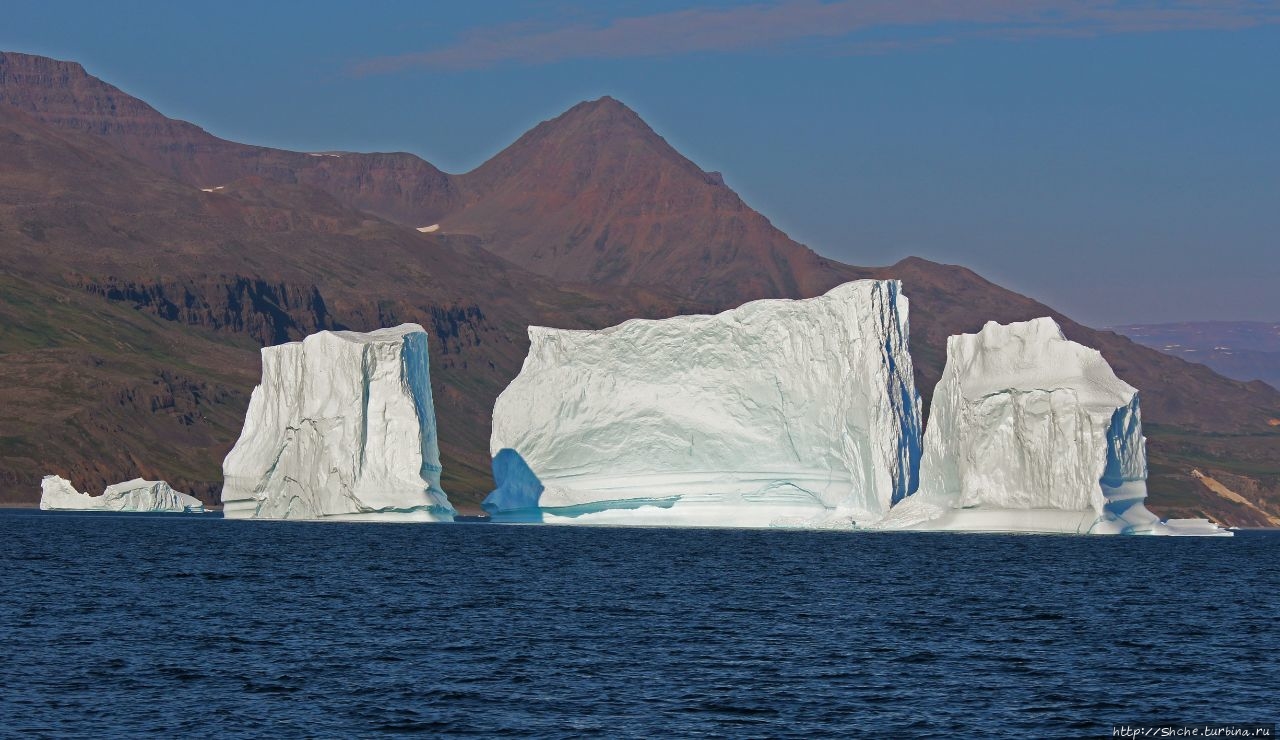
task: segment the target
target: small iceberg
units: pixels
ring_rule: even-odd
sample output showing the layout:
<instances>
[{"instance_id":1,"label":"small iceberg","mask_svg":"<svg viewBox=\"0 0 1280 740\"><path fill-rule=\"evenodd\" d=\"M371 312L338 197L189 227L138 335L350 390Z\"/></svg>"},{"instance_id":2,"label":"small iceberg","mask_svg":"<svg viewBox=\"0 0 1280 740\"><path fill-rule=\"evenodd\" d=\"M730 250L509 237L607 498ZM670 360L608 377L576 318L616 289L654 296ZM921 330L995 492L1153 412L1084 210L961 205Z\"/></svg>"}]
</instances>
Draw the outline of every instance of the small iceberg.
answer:
<instances>
[{"instance_id":1,"label":"small iceberg","mask_svg":"<svg viewBox=\"0 0 1280 740\"><path fill-rule=\"evenodd\" d=\"M203 503L192 495L176 491L165 481L150 481L139 478L108 486L102 495L94 496L76 490L70 481L56 475L49 475L42 478L39 509L44 510L82 511L204 513Z\"/></svg>"}]
</instances>

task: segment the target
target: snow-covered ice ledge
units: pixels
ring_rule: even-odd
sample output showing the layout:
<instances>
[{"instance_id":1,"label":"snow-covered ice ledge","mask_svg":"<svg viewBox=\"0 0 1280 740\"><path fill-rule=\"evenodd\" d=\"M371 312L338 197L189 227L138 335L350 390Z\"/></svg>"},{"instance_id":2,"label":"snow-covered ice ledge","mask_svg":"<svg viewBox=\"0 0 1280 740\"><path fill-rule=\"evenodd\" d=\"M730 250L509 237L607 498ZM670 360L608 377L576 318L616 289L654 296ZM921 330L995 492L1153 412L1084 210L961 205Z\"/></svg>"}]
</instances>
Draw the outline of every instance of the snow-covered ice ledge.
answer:
<instances>
[{"instance_id":1,"label":"snow-covered ice ledge","mask_svg":"<svg viewBox=\"0 0 1280 740\"><path fill-rule=\"evenodd\" d=\"M70 481L56 475L49 475L42 478L39 508L43 510L196 513L204 512L203 504L199 499L186 493L175 491L166 481L150 481L139 478L108 486L102 495L95 496L76 490Z\"/></svg>"},{"instance_id":2,"label":"snow-covered ice ledge","mask_svg":"<svg viewBox=\"0 0 1280 740\"><path fill-rule=\"evenodd\" d=\"M1230 534L1205 520L1174 520L1164 524L1145 507L1147 467L1138 391L1117 377L1098 351L1067 340L1051 318L1002 325L989 321L979 333L950 336L944 373L935 391L924 443L919 491L896 505L886 519L873 526L880 529L1126 534L1205 535Z\"/></svg>"},{"instance_id":3,"label":"snow-covered ice ledge","mask_svg":"<svg viewBox=\"0 0 1280 740\"><path fill-rule=\"evenodd\" d=\"M881 519L894 502L913 492L920 451L920 414L908 344L908 302L898 282L864 280L841 285L820 297L803 300L760 300L719 314L631 321L597 332L530 327L531 347L521 372L495 404L491 445L497 487L482 504L498 521L673 526L851 526Z\"/></svg>"},{"instance_id":4,"label":"snow-covered ice ledge","mask_svg":"<svg viewBox=\"0 0 1280 740\"><path fill-rule=\"evenodd\" d=\"M437 429L430 384L427 334L417 323L368 332L322 331L297 342L262 348L263 382L253 391L242 435L224 462L223 516L231 518L321 519L397 521L451 521L455 513L441 487Z\"/></svg>"}]
</instances>

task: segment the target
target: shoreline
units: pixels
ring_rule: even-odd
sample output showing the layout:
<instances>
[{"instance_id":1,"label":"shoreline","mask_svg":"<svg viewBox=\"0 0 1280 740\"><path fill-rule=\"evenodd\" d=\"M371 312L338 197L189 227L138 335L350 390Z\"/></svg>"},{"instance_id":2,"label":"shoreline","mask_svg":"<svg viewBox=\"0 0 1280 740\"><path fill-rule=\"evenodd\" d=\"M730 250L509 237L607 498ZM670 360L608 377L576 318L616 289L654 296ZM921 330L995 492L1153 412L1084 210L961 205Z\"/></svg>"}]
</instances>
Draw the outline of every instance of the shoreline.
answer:
<instances>
[{"instance_id":1,"label":"shoreline","mask_svg":"<svg viewBox=\"0 0 1280 740\"><path fill-rule=\"evenodd\" d=\"M42 511L37 504L27 504L8 502L0 502L0 511ZM1246 532L1279 532L1280 527L1244 526L1219 525L1231 531ZM462 519L451 522L431 522L435 524L461 523L466 524L477 523L479 517L458 512ZM650 526L639 526L643 529L677 530L684 529L706 529L706 527L668 526ZM86 510L78 513L144 514L167 513L173 512L103 512ZM951 533L972 534L1023 534L1019 532L953 532ZM264 519L256 521L324 521L322 520L287 520ZM77 513L77 510L53 510L49 513ZM221 514L220 509L206 509L204 513ZM824 531L819 529L796 528L797 530L814 531ZM635 525L622 525L622 528L636 528ZM560 525L548 525L560 528L573 528ZM739 528L725 528L727 532ZM499 525L510 524L499 522ZM757 528L767 530L772 528ZM940 533L948 530L939 530Z\"/></svg>"}]
</instances>

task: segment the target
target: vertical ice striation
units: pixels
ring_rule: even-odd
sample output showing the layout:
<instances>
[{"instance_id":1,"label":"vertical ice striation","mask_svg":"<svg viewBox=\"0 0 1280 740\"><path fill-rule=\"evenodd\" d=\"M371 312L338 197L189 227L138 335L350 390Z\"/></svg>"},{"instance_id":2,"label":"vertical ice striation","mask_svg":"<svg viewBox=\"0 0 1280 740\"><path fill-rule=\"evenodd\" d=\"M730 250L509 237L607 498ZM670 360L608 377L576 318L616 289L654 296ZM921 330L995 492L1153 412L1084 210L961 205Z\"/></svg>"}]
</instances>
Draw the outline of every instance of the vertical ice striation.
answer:
<instances>
[{"instance_id":1,"label":"vertical ice striation","mask_svg":"<svg viewBox=\"0 0 1280 740\"><path fill-rule=\"evenodd\" d=\"M911 528L1108 533L1158 533L1163 526L1145 507L1147 468L1137 390L1118 378L1099 352L1066 339L1052 318L1002 325L989 321L979 333L951 336L948 341L946 366L934 394L924 445L919 492L895 507L889 518L878 526Z\"/></svg>"},{"instance_id":2,"label":"vertical ice striation","mask_svg":"<svg viewBox=\"0 0 1280 740\"><path fill-rule=\"evenodd\" d=\"M352 519L451 521L454 511L441 487L437 431L430 383L427 335L418 324L407 324L368 333L322 331L301 341L262 349L263 381L253 392L241 437L224 462L223 514L230 518Z\"/></svg>"},{"instance_id":3,"label":"vertical ice striation","mask_svg":"<svg viewBox=\"0 0 1280 740\"><path fill-rule=\"evenodd\" d=\"M45 510L111 511L118 512L204 512L204 507L200 500L188 494L176 491L165 481L148 481L140 478L108 486L102 495L95 496L77 491L68 480L54 474L42 478L39 508Z\"/></svg>"},{"instance_id":4,"label":"vertical ice striation","mask_svg":"<svg viewBox=\"0 0 1280 740\"><path fill-rule=\"evenodd\" d=\"M632 321L594 332L530 327L531 347L521 372L496 401L491 442L497 488L483 504L496 517L566 523L624 523L706 526L819 526L876 520L895 502L913 491L920 452L920 414L908 344L908 302L897 281L863 281L840 285L821 297L803 300L759 300L719 314Z\"/></svg>"}]
</instances>

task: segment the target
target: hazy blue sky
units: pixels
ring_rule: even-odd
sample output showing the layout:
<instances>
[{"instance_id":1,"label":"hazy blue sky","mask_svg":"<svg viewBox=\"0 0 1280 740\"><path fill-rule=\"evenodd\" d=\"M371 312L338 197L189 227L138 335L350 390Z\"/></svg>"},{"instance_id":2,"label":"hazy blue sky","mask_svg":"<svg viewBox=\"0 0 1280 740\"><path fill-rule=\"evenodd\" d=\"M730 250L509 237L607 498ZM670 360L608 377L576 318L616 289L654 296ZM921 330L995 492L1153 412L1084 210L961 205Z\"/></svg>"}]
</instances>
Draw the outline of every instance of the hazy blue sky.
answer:
<instances>
[{"instance_id":1,"label":"hazy blue sky","mask_svg":"<svg viewBox=\"0 0 1280 740\"><path fill-rule=\"evenodd\" d=\"M911 254L966 266L1094 325L1192 319L1280 319L1280 3L1239 0L1132 1L1086 0L921 0L725 2L658 1L274 3L62 3L6 0L0 23L0 48L75 59L95 74L175 115L235 140L295 149L408 150L453 173L471 169L535 124L584 99L610 94L626 102L681 151L725 180L788 233L826 255L856 264L886 264Z\"/></svg>"}]
</instances>

